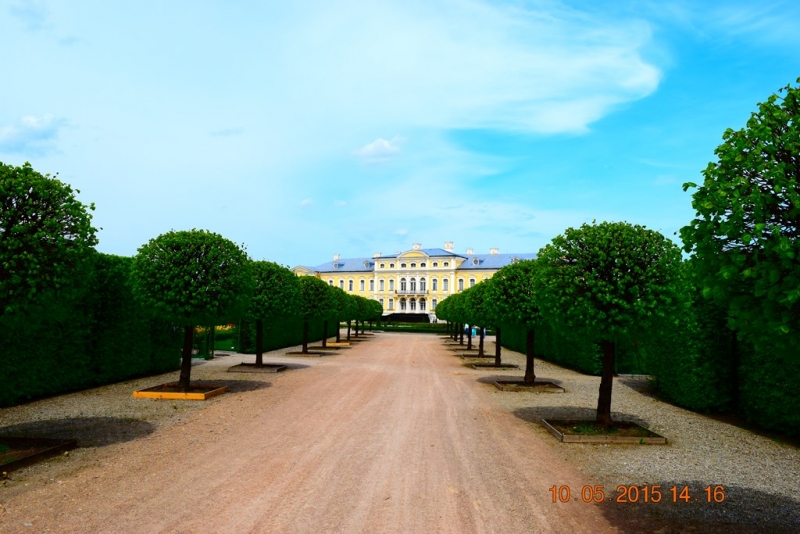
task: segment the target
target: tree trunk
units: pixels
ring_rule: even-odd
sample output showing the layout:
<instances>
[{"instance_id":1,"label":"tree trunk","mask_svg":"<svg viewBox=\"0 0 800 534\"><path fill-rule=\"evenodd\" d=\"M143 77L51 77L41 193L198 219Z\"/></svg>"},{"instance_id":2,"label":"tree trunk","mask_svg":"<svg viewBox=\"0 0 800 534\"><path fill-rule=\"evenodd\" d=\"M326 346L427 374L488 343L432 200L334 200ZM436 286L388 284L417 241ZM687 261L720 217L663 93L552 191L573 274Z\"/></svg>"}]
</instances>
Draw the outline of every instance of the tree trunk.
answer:
<instances>
[{"instance_id":1,"label":"tree trunk","mask_svg":"<svg viewBox=\"0 0 800 534\"><path fill-rule=\"evenodd\" d=\"M458 323L459 329L459 344L462 345L464 344L464 333L465 325L462 323Z\"/></svg>"},{"instance_id":2,"label":"tree trunk","mask_svg":"<svg viewBox=\"0 0 800 534\"><path fill-rule=\"evenodd\" d=\"M351 321L349 318L347 321L347 340L350 341L351 337Z\"/></svg>"},{"instance_id":3,"label":"tree trunk","mask_svg":"<svg viewBox=\"0 0 800 534\"><path fill-rule=\"evenodd\" d=\"M181 390L185 392L189 390L190 386L190 380L192 361L192 346L194 334L194 326L184 326L184 342L182 352L182 359L178 385Z\"/></svg>"},{"instance_id":4,"label":"tree trunk","mask_svg":"<svg viewBox=\"0 0 800 534\"><path fill-rule=\"evenodd\" d=\"M484 340L485 334L484 327L480 326L482 327L479 327L479 345L478 356L483 358L484 354Z\"/></svg>"},{"instance_id":5,"label":"tree trunk","mask_svg":"<svg viewBox=\"0 0 800 534\"><path fill-rule=\"evenodd\" d=\"M337 317L336 326L336 342L339 343L341 342L341 326L340 321Z\"/></svg>"},{"instance_id":6,"label":"tree trunk","mask_svg":"<svg viewBox=\"0 0 800 534\"><path fill-rule=\"evenodd\" d=\"M303 326L302 349L302 353L308 353L308 343L309 325L308 321L304 319Z\"/></svg>"},{"instance_id":7,"label":"tree trunk","mask_svg":"<svg viewBox=\"0 0 800 534\"><path fill-rule=\"evenodd\" d=\"M611 341L602 341L601 344L603 351L603 363L597 410L596 422L600 425L607 428L612 424L611 413L611 404L613 380L615 360L615 342Z\"/></svg>"},{"instance_id":8,"label":"tree trunk","mask_svg":"<svg viewBox=\"0 0 800 534\"><path fill-rule=\"evenodd\" d=\"M470 324L467 328L467 340L468 338L467 346L467 350L472 350L472 327Z\"/></svg>"},{"instance_id":9,"label":"tree trunk","mask_svg":"<svg viewBox=\"0 0 800 534\"><path fill-rule=\"evenodd\" d=\"M260 319L256 319L256 358L255 367L263 367L263 321Z\"/></svg>"},{"instance_id":10,"label":"tree trunk","mask_svg":"<svg viewBox=\"0 0 800 534\"><path fill-rule=\"evenodd\" d=\"M499 325L495 327L496 332L495 345L495 365L500 367L501 363L501 329Z\"/></svg>"},{"instance_id":11,"label":"tree trunk","mask_svg":"<svg viewBox=\"0 0 800 534\"><path fill-rule=\"evenodd\" d=\"M533 328L529 328L527 332L526 343L526 368L524 378L523 380L525 384L531 384L535 383L534 362L534 343L535 339L534 335L535 333Z\"/></svg>"},{"instance_id":12,"label":"tree trunk","mask_svg":"<svg viewBox=\"0 0 800 534\"><path fill-rule=\"evenodd\" d=\"M327 348L328 325L329 321L326 318L323 322L323 327L322 348Z\"/></svg>"}]
</instances>

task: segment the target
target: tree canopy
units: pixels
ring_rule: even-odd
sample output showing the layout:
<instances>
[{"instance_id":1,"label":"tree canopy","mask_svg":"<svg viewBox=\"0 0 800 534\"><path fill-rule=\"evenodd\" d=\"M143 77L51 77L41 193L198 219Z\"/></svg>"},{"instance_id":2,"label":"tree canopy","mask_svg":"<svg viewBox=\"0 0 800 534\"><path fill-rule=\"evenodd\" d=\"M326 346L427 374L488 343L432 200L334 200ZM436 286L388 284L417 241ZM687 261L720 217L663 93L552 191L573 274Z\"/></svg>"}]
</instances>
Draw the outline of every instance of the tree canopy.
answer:
<instances>
[{"instance_id":1,"label":"tree canopy","mask_svg":"<svg viewBox=\"0 0 800 534\"><path fill-rule=\"evenodd\" d=\"M611 341L647 330L666 315L674 303L681 257L679 248L661 234L641 226L622 222L605 222L568 229L539 251L539 261L543 272L534 277L535 291L544 315L571 328L580 330L595 339Z\"/></svg>"},{"instance_id":2,"label":"tree canopy","mask_svg":"<svg viewBox=\"0 0 800 534\"><path fill-rule=\"evenodd\" d=\"M193 327L199 324L212 325L244 315L253 296L254 284L251 262L243 249L220 235L207 231L194 229L190 231L171 231L151 240L139 249L132 266L132 291L135 298L156 315L184 326L184 341L179 386L185 391L190 388L191 358Z\"/></svg>"},{"instance_id":3,"label":"tree canopy","mask_svg":"<svg viewBox=\"0 0 800 534\"><path fill-rule=\"evenodd\" d=\"M254 261L252 265L255 289L252 300L248 309L248 314L251 319L272 319L297 315L300 296L300 284L297 276L287 268L273 262L265 261Z\"/></svg>"},{"instance_id":4,"label":"tree canopy","mask_svg":"<svg viewBox=\"0 0 800 534\"><path fill-rule=\"evenodd\" d=\"M685 251L698 257L698 276L704 293L729 307L732 326L752 336L784 334L793 333L793 340L800 330L800 88L789 85L760 104L742 129L724 131L722 144L714 151L718 161L710 163L703 172L704 182L693 194L692 206L696 211L696 218L680 231ZM685 190L698 186L690 182L683 185Z\"/></svg>"},{"instance_id":5,"label":"tree canopy","mask_svg":"<svg viewBox=\"0 0 800 534\"><path fill-rule=\"evenodd\" d=\"M300 316L306 321L322 318L330 314L336 308L336 302L334 299L333 292L328 285L322 280L313 276L301 276L299 279L301 292L300 293L299 312Z\"/></svg>"},{"instance_id":6,"label":"tree canopy","mask_svg":"<svg viewBox=\"0 0 800 534\"><path fill-rule=\"evenodd\" d=\"M611 425L611 396L616 342L620 339L643 334L659 325L673 311L678 299L681 257L679 248L659 233L640 226L626 223L605 222L568 229L539 251L537 260L543 270L534 277L535 292L543 314L549 320L559 322L601 343L603 350L603 366L597 412L597 423Z\"/></svg>"},{"instance_id":7,"label":"tree canopy","mask_svg":"<svg viewBox=\"0 0 800 534\"><path fill-rule=\"evenodd\" d=\"M252 297L254 285L251 264L244 249L220 235L204 230L171 231L151 240L139 249L132 267L134 296L147 308L152 310L155 314L182 325L211 325L243 315Z\"/></svg>"},{"instance_id":8,"label":"tree canopy","mask_svg":"<svg viewBox=\"0 0 800 534\"><path fill-rule=\"evenodd\" d=\"M530 327L535 326L541 319L538 306L534 297L534 277L537 267L536 260L524 260L502 267L491 279L487 297L488 301L489 313L501 323Z\"/></svg>"},{"instance_id":9,"label":"tree canopy","mask_svg":"<svg viewBox=\"0 0 800 534\"><path fill-rule=\"evenodd\" d=\"M49 175L43 175L33 169L29 163L16 167L0 163L0 315L22 306L44 291L51 289L58 289L68 283L75 275L74 268L87 257L97 242L89 211L94 210L94 204L84 205L75 196L79 191Z\"/></svg>"}]
</instances>

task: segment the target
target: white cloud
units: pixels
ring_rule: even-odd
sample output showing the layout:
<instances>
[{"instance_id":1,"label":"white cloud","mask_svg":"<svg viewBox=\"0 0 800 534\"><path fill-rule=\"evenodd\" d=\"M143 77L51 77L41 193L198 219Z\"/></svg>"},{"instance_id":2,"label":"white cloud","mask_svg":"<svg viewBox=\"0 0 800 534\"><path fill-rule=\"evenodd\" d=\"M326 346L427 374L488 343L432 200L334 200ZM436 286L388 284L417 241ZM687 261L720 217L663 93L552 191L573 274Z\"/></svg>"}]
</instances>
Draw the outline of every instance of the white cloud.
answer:
<instances>
[{"instance_id":1,"label":"white cloud","mask_svg":"<svg viewBox=\"0 0 800 534\"><path fill-rule=\"evenodd\" d=\"M374 163L388 161L395 155L400 152L400 144L405 140L397 135L392 140L388 141L382 138L379 138L372 142L353 152L353 153L365 163Z\"/></svg>"},{"instance_id":2,"label":"white cloud","mask_svg":"<svg viewBox=\"0 0 800 534\"><path fill-rule=\"evenodd\" d=\"M50 115L41 116L25 116L20 119L17 124L0 127L0 152L13 153L28 153L37 155L46 153L52 150L60 129L66 122L62 119L57 119Z\"/></svg>"},{"instance_id":3,"label":"white cloud","mask_svg":"<svg viewBox=\"0 0 800 534\"><path fill-rule=\"evenodd\" d=\"M23 22L28 30L35 31L42 29L46 26L48 17L46 8L42 2L31 0L22 0L17 3L9 6L8 10L11 15Z\"/></svg>"}]
</instances>

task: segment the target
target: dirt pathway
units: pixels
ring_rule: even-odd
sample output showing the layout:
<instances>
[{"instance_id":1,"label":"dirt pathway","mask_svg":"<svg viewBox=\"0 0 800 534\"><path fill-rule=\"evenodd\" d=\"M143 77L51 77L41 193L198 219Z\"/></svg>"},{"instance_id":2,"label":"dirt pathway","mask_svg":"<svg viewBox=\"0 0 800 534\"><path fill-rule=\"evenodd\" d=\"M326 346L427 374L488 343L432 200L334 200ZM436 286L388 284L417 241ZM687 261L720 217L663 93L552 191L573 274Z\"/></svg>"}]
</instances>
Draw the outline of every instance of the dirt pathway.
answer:
<instances>
[{"instance_id":1,"label":"dirt pathway","mask_svg":"<svg viewBox=\"0 0 800 534\"><path fill-rule=\"evenodd\" d=\"M272 387L222 396L214 404L190 414L188 418L137 440L99 448L91 461L54 481L17 489L3 501L5 512L0 515L0 531L5 532L405 532L605 532L613 530L595 505L582 503L552 504L550 487L558 484L579 487L589 482L551 452L524 423L493 402L488 392L433 335L380 334L371 340L306 369L289 372L271 379Z\"/></svg>"}]
</instances>

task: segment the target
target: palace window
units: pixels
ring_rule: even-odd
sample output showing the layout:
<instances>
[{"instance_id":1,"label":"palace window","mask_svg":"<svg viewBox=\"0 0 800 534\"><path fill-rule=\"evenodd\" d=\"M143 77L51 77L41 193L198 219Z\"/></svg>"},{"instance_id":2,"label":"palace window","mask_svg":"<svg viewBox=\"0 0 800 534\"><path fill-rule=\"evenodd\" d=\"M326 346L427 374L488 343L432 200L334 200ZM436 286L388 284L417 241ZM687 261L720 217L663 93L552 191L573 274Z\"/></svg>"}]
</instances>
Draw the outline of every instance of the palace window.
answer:
<instances>
[{"instance_id":1,"label":"palace window","mask_svg":"<svg viewBox=\"0 0 800 534\"><path fill-rule=\"evenodd\" d=\"M409 303L410 305L410 311L416 311L416 300L412 298Z\"/></svg>"},{"instance_id":2,"label":"palace window","mask_svg":"<svg viewBox=\"0 0 800 534\"><path fill-rule=\"evenodd\" d=\"M348 282L348 288L352 293L354 286L354 284L352 279L351 278Z\"/></svg>"},{"instance_id":3,"label":"palace window","mask_svg":"<svg viewBox=\"0 0 800 534\"><path fill-rule=\"evenodd\" d=\"M372 279L369 281L369 285L370 291L374 291L374 287L375 283L374 279Z\"/></svg>"},{"instance_id":4,"label":"palace window","mask_svg":"<svg viewBox=\"0 0 800 534\"><path fill-rule=\"evenodd\" d=\"M383 269L385 268L385 264L383 263L381 263L379 267L379 268Z\"/></svg>"},{"instance_id":5,"label":"palace window","mask_svg":"<svg viewBox=\"0 0 800 534\"><path fill-rule=\"evenodd\" d=\"M462 291L464 288L464 282L463 278L459 278L458 281L458 291Z\"/></svg>"},{"instance_id":6,"label":"palace window","mask_svg":"<svg viewBox=\"0 0 800 534\"><path fill-rule=\"evenodd\" d=\"M379 282L379 291L383 292L385 287L385 283L384 279L380 279Z\"/></svg>"},{"instance_id":7,"label":"palace window","mask_svg":"<svg viewBox=\"0 0 800 534\"><path fill-rule=\"evenodd\" d=\"M394 279L390 279L389 282L389 291L394 291L395 286L394 281Z\"/></svg>"},{"instance_id":8,"label":"palace window","mask_svg":"<svg viewBox=\"0 0 800 534\"><path fill-rule=\"evenodd\" d=\"M420 264L421 269L422 268L426 268L426 262L425 264L424 262Z\"/></svg>"},{"instance_id":9,"label":"palace window","mask_svg":"<svg viewBox=\"0 0 800 534\"><path fill-rule=\"evenodd\" d=\"M388 302L389 302L388 308L389 310L393 310L394 308L394 299L390 298Z\"/></svg>"},{"instance_id":10,"label":"palace window","mask_svg":"<svg viewBox=\"0 0 800 534\"><path fill-rule=\"evenodd\" d=\"M405 292L407 289L407 283L405 278L401 278L400 281L400 291L401 291Z\"/></svg>"},{"instance_id":11,"label":"palace window","mask_svg":"<svg viewBox=\"0 0 800 534\"><path fill-rule=\"evenodd\" d=\"M334 283L333 279L329 279L329 286L333 286L334 284Z\"/></svg>"},{"instance_id":12,"label":"palace window","mask_svg":"<svg viewBox=\"0 0 800 534\"><path fill-rule=\"evenodd\" d=\"M416 290L416 280L415 278L411 278L410 281L410 288L411 292L415 292Z\"/></svg>"},{"instance_id":13,"label":"palace window","mask_svg":"<svg viewBox=\"0 0 800 534\"><path fill-rule=\"evenodd\" d=\"M416 268L417 264L416 266L416 263L411 263L410 266L412 268Z\"/></svg>"},{"instance_id":14,"label":"palace window","mask_svg":"<svg viewBox=\"0 0 800 534\"><path fill-rule=\"evenodd\" d=\"M378 300L381 305L382 309L384 308L384 300L385 299L382 298L378 299Z\"/></svg>"},{"instance_id":15,"label":"palace window","mask_svg":"<svg viewBox=\"0 0 800 534\"><path fill-rule=\"evenodd\" d=\"M445 292L449 291L449 279L445 278L442 280L443 284L443 291Z\"/></svg>"},{"instance_id":16,"label":"palace window","mask_svg":"<svg viewBox=\"0 0 800 534\"><path fill-rule=\"evenodd\" d=\"M434 311L435 311L437 304L437 299L435 298L433 298L431 302L431 310Z\"/></svg>"},{"instance_id":17,"label":"palace window","mask_svg":"<svg viewBox=\"0 0 800 534\"><path fill-rule=\"evenodd\" d=\"M469 287L473 287L475 285L476 281L474 278L471 278L469 281Z\"/></svg>"},{"instance_id":18,"label":"palace window","mask_svg":"<svg viewBox=\"0 0 800 534\"><path fill-rule=\"evenodd\" d=\"M406 309L406 300L401 298L399 302L400 302L400 309L401 311L405 311Z\"/></svg>"},{"instance_id":19,"label":"palace window","mask_svg":"<svg viewBox=\"0 0 800 534\"><path fill-rule=\"evenodd\" d=\"M443 265L445 267L449 267L449 262L444 262Z\"/></svg>"},{"instance_id":20,"label":"palace window","mask_svg":"<svg viewBox=\"0 0 800 534\"><path fill-rule=\"evenodd\" d=\"M361 279L360 282L360 291L362 291L362 293L365 289L365 280Z\"/></svg>"},{"instance_id":21,"label":"palace window","mask_svg":"<svg viewBox=\"0 0 800 534\"><path fill-rule=\"evenodd\" d=\"M344 289L344 280L342 279L339 280L339 285L340 289Z\"/></svg>"},{"instance_id":22,"label":"palace window","mask_svg":"<svg viewBox=\"0 0 800 534\"><path fill-rule=\"evenodd\" d=\"M423 298L419 300L420 311L426 311L426 302L424 298Z\"/></svg>"},{"instance_id":23,"label":"palace window","mask_svg":"<svg viewBox=\"0 0 800 534\"><path fill-rule=\"evenodd\" d=\"M394 263L391 263L390 266L391 269L395 268L394 267Z\"/></svg>"},{"instance_id":24,"label":"palace window","mask_svg":"<svg viewBox=\"0 0 800 534\"><path fill-rule=\"evenodd\" d=\"M421 278L420 281L420 291L425 292L426 290L426 280L425 278Z\"/></svg>"},{"instance_id":25,"label":"palace window","mask_svg":"<svg viewBox=\"0 0 800 534\"><path fill-rule=\"evenodd\" d=\"M438 289L438 280L435 278L433 278L431 282L432 286L432 291L436 292Z\"/></svg>"},{"instance_id":26,"label":"palace window","mask_svg":"<svg viewBox=\"0 0 800 534\"><path fill-rule=\"evenodd\" d=\"M438 262L433 262L432 266L435 268L438 267Z\"/></svg>"},{"instance_id":27,"label":"palace window","mask_svg":"<svg viewBox=\"0 0 800 534\"><path fill-rule=\"evenodd\" d=\"M406 268L407 266L407 264L405 263L401 263L400 266L400 268Z\"/></svg>"}]
</instances>

